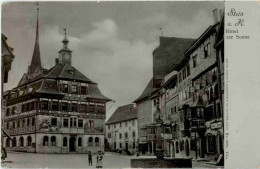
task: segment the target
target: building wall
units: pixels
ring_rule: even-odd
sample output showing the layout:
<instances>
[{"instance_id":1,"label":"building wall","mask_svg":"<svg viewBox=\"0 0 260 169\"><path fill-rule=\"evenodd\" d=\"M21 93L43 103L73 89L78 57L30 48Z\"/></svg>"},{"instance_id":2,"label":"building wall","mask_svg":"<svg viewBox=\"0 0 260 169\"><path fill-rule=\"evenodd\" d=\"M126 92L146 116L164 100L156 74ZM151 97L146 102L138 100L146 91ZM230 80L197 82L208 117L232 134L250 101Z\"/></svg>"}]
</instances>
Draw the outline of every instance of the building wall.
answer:
<instances>
[{"instance_id":1,"label":"building wall","mask_svg":"<svg viewBox=\"0 0 260 169\"><path fill-rule=\"evenodd\" d=\"M153 122L153 104L152 100L148 99L142 101L137 103L138 125L139 140L139 144L142 143L147 143L146 138L147 134L145 129L147 125Z\"/></svg>"},{"instance_id":2,"label":"building wall","mask_svg":"<svg viewBox=\"0 0 260 169\"><path fill-rule=\"evenodd\" d=\"M112 151L122 151L126 150L126 142L128 145L128 149L133 155L136 151L138 146L138 123L137 119L133 119L133 120L124 121L112 124L110 124L106 125L106 137L108 141L109 145L109 149ZM127 138L125 137L125 133L127 133ZM135 132L135 136L133 136L133 132ZM114 147L114 144L116 144L116 147ZM121 122L121 126L120 128L120 124ZM121 133L121 137L120 139L120 135ZM121 143L121 148L120 146Z\"/></svg>"}]
</instances>

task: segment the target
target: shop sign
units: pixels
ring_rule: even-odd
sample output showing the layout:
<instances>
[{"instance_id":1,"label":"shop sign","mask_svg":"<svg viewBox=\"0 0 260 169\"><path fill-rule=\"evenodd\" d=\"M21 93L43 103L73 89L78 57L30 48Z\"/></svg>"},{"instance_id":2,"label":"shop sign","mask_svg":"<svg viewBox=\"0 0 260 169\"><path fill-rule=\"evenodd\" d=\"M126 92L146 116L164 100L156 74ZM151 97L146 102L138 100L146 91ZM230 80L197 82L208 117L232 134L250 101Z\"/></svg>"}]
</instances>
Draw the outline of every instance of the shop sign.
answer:
<instances>
[{"instance_id":1,"label":"shop sign","mask_svg":"<svg viewBox=\"0 0 260 169\"><path fill-rule=\"evenodd\" d=\"M217 129L222 127L222 122L214 122L216 123L211 123L210 128L213 129Z\"/></svg>"}]
</instances>

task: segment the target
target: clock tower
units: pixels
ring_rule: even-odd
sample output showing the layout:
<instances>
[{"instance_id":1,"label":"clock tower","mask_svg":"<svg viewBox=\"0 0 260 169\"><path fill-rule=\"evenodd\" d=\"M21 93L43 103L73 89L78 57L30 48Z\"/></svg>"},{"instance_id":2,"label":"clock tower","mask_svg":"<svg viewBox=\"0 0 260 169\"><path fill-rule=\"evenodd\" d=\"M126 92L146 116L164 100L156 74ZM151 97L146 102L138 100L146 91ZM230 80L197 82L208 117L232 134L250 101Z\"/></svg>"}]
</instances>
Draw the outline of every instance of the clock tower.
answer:
<instances>
[{"instance_id":1,"label":"clock tower","mask_svg":"<svg viewBox=\"0 0 260 169\"><path fill-rule=\"evenodd\" d=\"M63 41L62 40L63 46L63 47L59 52L59 63L67 63L71 64L71 55L72 51L68 48L68 44L69 42L67 38L66 37L66 29L64 29L65 37Z\"/></svg>"}]
</instances>

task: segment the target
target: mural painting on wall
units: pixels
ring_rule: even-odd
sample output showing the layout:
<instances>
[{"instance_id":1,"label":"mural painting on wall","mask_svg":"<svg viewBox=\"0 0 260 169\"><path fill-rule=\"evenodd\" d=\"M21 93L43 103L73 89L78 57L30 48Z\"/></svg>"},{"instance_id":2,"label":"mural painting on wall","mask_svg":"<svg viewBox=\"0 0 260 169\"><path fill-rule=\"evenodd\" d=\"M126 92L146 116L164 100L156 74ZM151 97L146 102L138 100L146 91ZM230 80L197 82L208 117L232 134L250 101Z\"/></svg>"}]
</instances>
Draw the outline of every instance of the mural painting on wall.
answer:
<instances>
[{"instance_id":1,"label":"mural painting on wall","mask_svg":"<svg viewBox=\"0 0 260 169\"><path fill-rule=\"evenodd\" d=\"M42 119L39 126L39 130L48 131L50 132L55 131L61 131L62 129L62 122L60 121L57 122L57 126L53 127L55 126L51 126L50 122L50 118L46 118Z\"/></svg>"},{"instance_id":2,"label":"mural painting on wall","mask_svg":"<svg viewBox=\"0 0 260 169\"><path fill-rule=\"evenodd\" d=\"M84 133L104 133L104 129L102 124L98 125L97 124L94 126L89 123L91 122L86 122L84 126Z\"/></svg>"}]
</instances>

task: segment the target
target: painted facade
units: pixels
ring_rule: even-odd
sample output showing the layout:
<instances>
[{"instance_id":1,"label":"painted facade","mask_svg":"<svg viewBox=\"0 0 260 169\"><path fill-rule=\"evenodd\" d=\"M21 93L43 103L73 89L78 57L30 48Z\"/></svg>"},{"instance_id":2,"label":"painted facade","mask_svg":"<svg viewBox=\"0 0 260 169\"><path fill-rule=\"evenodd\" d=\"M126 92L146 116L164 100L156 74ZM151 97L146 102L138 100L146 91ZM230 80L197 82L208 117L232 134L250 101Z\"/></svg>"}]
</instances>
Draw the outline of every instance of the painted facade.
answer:
<instances>
[{"instance_id":1,"label":"painted facade","mask_svg":"<svg viewBox=\"0 0 260 169\"><path fill-rule=\"evenodd\" d=\"M106 115L106 104L110 99L101 94L96 83L92 81L72 66L72 53L68 46L69 41L66 37L66 31L64 40L62 41L63 45L62 49L59 51L59 55L56 59L55 66L49 69L44 69L41 64L38 29L38 19L37 17L36 39L31 64L28 68L28 72L23 75L17 87L13 88L6 97L6 110L4 113L4 128L11 137L13 141L6 137L4 139L4 143L8 150L45 153L88 153L89 150L96 154L99 150L104 151L104 126Z\"/></svg>"}]
</instances>

